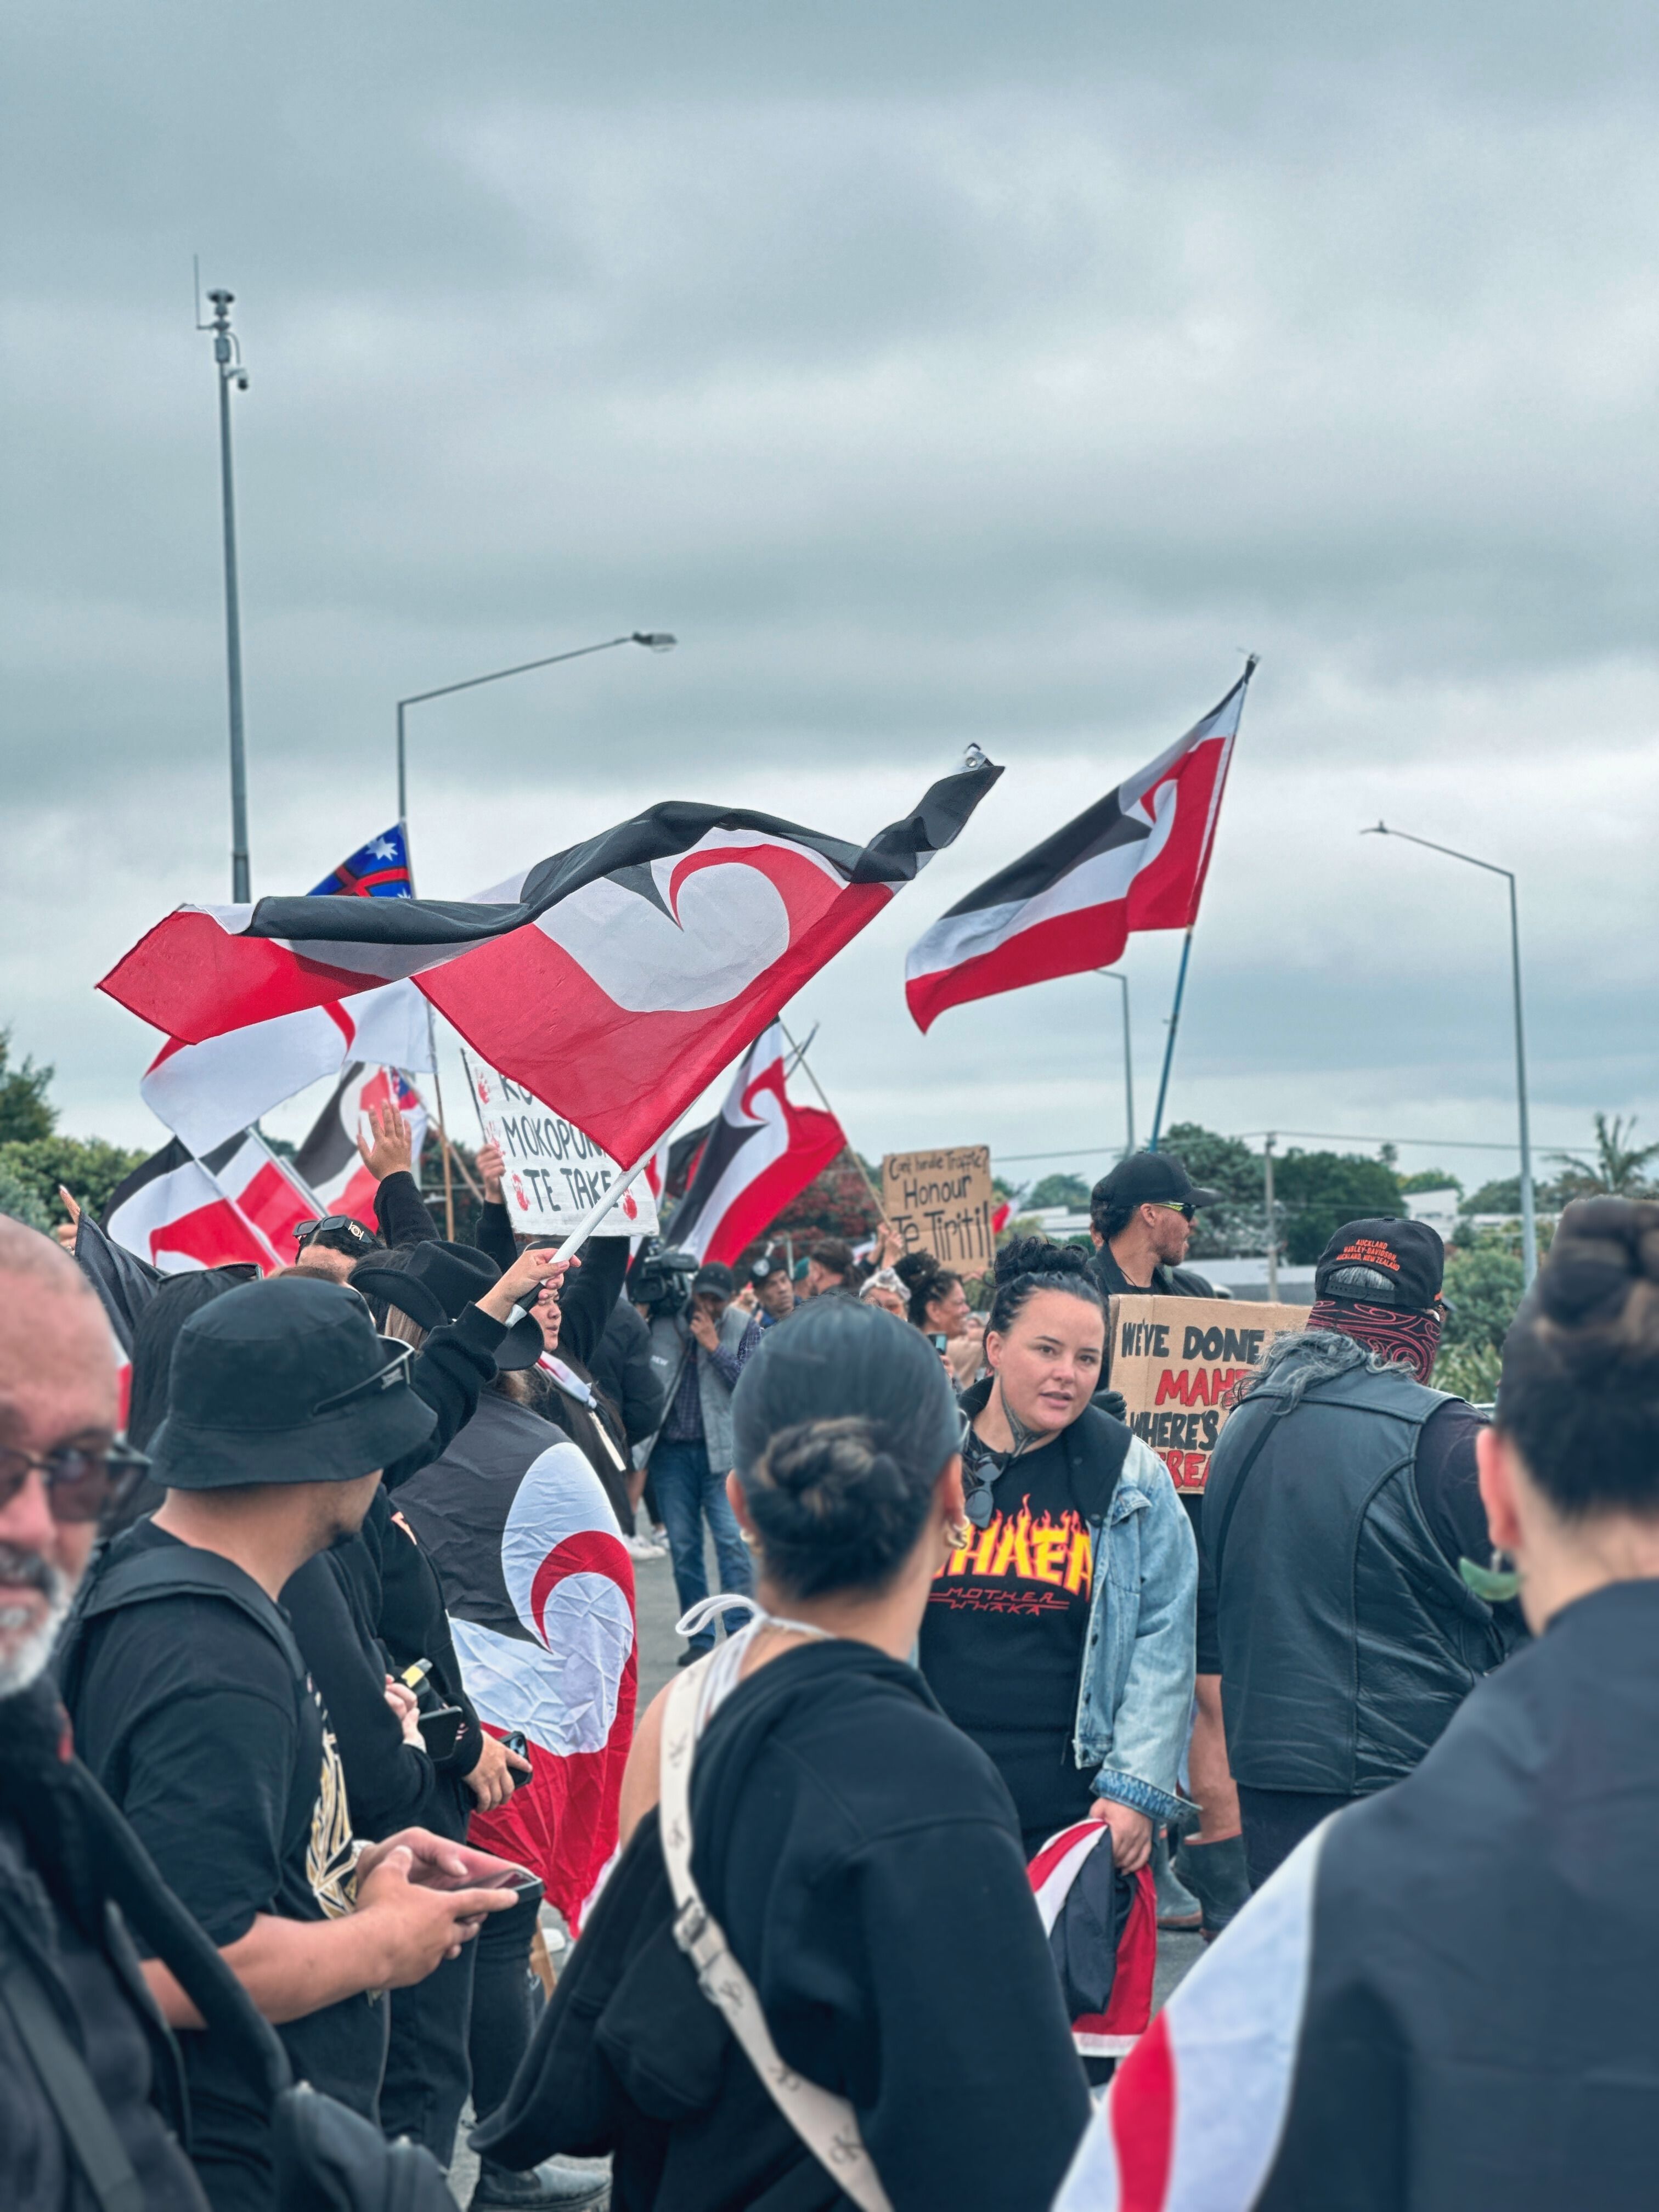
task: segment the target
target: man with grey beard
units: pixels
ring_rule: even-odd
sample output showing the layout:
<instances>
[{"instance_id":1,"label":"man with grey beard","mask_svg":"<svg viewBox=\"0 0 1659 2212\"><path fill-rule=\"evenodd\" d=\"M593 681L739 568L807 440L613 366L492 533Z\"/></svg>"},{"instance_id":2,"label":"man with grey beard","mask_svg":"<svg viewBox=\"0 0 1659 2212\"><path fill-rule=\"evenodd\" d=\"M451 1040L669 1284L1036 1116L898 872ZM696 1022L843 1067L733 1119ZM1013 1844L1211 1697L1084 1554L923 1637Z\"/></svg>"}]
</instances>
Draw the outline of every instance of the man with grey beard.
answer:
<instances>
[{"instance_id":1,"label":"man with grey beard","mask_svg":"<svg viewBox=\"0 0 1659 2212\"><path fill-rule=\"evenodd\" d=\"M144 1989L137 1960L113 1914L89 1910L68 1780L71 1769L63 1713L45 1671L55 1634L87 1564L100 1515L137 1470L114 1442L118 1417L115 1352L103 1310L75 1263L48 1238L0 1215L0 2200L10 2212L45 2212L120 2201L138 2212L204 2212L206 2199L176 2137L183 2119L176 2051Z\"/></svg>"}]
</instances>

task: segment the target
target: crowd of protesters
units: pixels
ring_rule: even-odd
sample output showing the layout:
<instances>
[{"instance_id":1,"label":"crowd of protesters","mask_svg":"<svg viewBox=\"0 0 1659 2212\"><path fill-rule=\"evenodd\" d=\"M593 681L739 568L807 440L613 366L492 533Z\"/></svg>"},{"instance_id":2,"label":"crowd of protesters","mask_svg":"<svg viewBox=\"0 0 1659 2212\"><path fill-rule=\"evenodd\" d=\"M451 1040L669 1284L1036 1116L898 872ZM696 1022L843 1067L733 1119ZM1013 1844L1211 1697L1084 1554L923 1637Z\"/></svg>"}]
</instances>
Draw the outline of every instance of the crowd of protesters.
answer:
<instances>
[{"instance_id":1,"label":"crowd of protesters","mask_svg":"<svg viewBox=\"0 0 1659 2212\"><path fill-rule=\"evenodd\" d=\"M412 1176L407 1127L388 1109L367 1136L379 1233L345 1216L308 1225L289 1268L203 1270L160 1282L133 1319L125 1412L89 1224L54 1242L0 1216L0 2196L23 2212L439 2208L468 2104L480 2161L473 2205L692 2212L1250 2207L1647 2204L1659 2097L1644 1863L1659 1557L1659 1206L1607 1200L1571 1206L1510 1335L1495 1420L1432 1388L1444 1253L1431 1229L1389 1218L1346 1224L1320 1260L1306 1328L1280 1335L1238 1387L1200 1498L1181 1492L1111 1389L1113 1297L1214 1296L1187 1249L1206 1193L1170 1154L1133 1155L1095 1187L1091 1251L1011 1237L978 1315L960 1275L893 1236L704 1264L662 1239L592 1238L572 1261L514 1239L491 1153L472 1243L444 1241ZM574 1446L605 1525L638 1561L668 1555L685 1639L673 1680L641 1717L606 1811L617 1848L556 1978L523 1818L538 1779L487 1638L526 1633L475 1538L484 1500L513 1526ZM1150 2027L1155 1926L1201 1929L1210 1948ZM539 1606L557 1530L518 1530Z\"/></svg>"}]
</instances>

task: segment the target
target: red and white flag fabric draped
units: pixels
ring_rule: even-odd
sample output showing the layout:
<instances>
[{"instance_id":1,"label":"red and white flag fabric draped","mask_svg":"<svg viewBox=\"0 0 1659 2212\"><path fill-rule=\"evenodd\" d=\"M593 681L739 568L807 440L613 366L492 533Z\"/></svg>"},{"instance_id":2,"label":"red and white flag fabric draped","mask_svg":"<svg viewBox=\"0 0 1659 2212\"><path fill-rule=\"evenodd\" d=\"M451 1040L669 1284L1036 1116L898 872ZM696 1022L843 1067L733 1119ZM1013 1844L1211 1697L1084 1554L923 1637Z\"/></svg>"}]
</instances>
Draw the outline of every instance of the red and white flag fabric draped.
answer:
<instances>
[{"instance_id":1,"label":"red and white flag fabric draped","mask_svg":"<svg viewBox=\"0 0 1659 2212\"><path fill-rule=\"evenodd\" d=\"M708 1130L690 1184L672 1215L667 1237L673 1244L701 1259L732 1263L848 1144L837 1118L827 1111L796 1105L787 1095L786 1070L791 1054L781 1025L774 1024L757 1039L737 1072L719 1116Z\"/></svg>"},{"instance_id":2,"label":"red and white flag fabric draped","mask_svg":"<svg viewBox=\"0 0 1659 2212\"><path fill-rule=\"evenodd\" d=\"M335 897L267 898L251 907L183 907L155 927L104 979L100 988L172 1036L192 1042L410 976L486 1060L562 1114L617 1159L632 1164L818 969L866 925L933 854L952 841L1001 770L988 763L941 779L911 813L861 847L759 812L668 801L531 868L477 901Z\"/></svg>"},{"instance_id":3,"label":"red and white flag fabric draped","mask_svg":"<svg viewBox=\"0 0 1659 2212\"><path fill-rule=\"evenodd\" d=\"M315 1211L351 1215L374 1231L378 1227L374 1200L379 1180L364 1164L356 1145L368 1109L395 1105L410 1122L413 1158L418 1170L429 1121L422 1097L397 1066L349 1066L295 1153L294 1166L319 1202Z\"/></svg>"},{"instance_id":4,"label":"red and white flag fabric draped","mask_svg":"<svg viewBox=\"0 0 1659 2212\"><path fill-rule=\"evenodd\" d=\"M472 1815L469 1840L536 1872L573 1930L617 1846L620 1785L633 1731L637 1669L633 1566L599 1478L577 1445L563 1438L538 1456L514 1486L481 1486L461 1517L450 1499L428 1499L418 1473L398 1493L418 1533L425 1528L424 1505L442 1515L443 1578L453 1634L468 1694L493 1734L523 1730L534 1772L497 1811Z\"/></svg>"},{"instance_id":5,"label":"red and white flag fabric draped","mask_svg":"<svg viewBox=\"0 0 1659 2212\"><path fill-rule=\"evenodd\" d=\"M1157 1951L1156 1896L1150 1871L1143 1868L1135 1876L1119 1875L1112 1863L1109 1827L1101 1820L1085 1820L1053 1835L1029 1863L1029 1879L1072 2014L1073 2039L1081 2055L1118 2057L1133 2048L1151 2019Z\"/></svg>"},{"instance_id":6,"label":"red and white flag fabric draped","mask_svg":"<svg viewBox=\"0 0 1659 2212\"><path fill-rule=\"evenodd\" d=\"M923 1031L948 1007L1109 964L1120 957L1131 933L1188 928L1196 918L1252 664L1226 696L1176 744L1037 846L959 900L913 947L907 959L906 997L914 1019Z\"/></svg>"},{"instance_id":7,"label":"red and white flag fabric draped","mask_svg":"<svg viewBox=\"0 0 1659 2212\"><path fill-rule=\"evenodd\" d=\"M1119 2068L1055 2200L1054 2212L1249 2212L1273 2168L1290 2106L1312 1955L1315 1892L1320 1855L1331 1831L1328 1822L1304 1842L1188 1974Z\"/></svg>"}]
</instances>

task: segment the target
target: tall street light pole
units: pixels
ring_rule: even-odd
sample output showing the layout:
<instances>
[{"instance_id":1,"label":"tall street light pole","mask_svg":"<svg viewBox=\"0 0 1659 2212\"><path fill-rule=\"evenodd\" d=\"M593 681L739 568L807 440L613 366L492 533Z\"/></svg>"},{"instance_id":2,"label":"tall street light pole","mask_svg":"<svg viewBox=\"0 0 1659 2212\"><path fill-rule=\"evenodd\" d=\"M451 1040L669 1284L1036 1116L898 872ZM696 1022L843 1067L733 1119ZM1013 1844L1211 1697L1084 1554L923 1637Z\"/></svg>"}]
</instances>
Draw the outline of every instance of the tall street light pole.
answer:
<instances>
[{"instance_id":1,"label":"tall street light pole","mask_svg":"<svg viewBox=\"0 0 1659 2212\"><path fill-rule=\"evenodd\" d=\"M672 651L678 641L674 635L665 632L635 632L575 649L563 652L403 698L397 702L397 746L398 820L407 825L405 737L405 711L408 706L452 695L526 672L632 643L659 653Z\"/></svg>"},{"instance_id":2,"label":"tall street light pole","mask_svg":"<svg viewBox=\"0 0 1659 2212\"><path fill-rule=\"evenodd\" d=\"M227 289L214 289L207 295L214 311L210 323L198 322L198 329L212 330L218 380L233 844L232 852L232 902L245 904L251 901L251 886L243 714L242 679L230 412L230 387L246 391L249 381L230 323L229 312L234 295Z\"/></svg>"},{"instance_id":3,"label":"tall street light pole","mask_svg":"<svg viewBox=\"0 0 1659 2212\"><path fill-rule=\"evenodd\" d=\"M1128 979L1124 973L1103 968L1094 972L1121 985L1122 994L1122 1024L1126 1112L1126 1148L1123 1157L1127 1158L1135 1149Z\"/></svg>"},{"instance_id":4,"label":"tall street light pole","mask_svg":"<svg viewBox=\"0 0 1659 2212\"><path fill-rule=\"evenodd\" d=\"M1528 1285L1538 1272L1535 1207L1531 1164L1516 884L1515 872L1463 853L1390 828L1381 821L1371 829L1360 833L1395 836L1504 878L1508 883L1511 941L1513 1006L1516 1072L1523 1273Z\"/></svg>"}]
</instances>

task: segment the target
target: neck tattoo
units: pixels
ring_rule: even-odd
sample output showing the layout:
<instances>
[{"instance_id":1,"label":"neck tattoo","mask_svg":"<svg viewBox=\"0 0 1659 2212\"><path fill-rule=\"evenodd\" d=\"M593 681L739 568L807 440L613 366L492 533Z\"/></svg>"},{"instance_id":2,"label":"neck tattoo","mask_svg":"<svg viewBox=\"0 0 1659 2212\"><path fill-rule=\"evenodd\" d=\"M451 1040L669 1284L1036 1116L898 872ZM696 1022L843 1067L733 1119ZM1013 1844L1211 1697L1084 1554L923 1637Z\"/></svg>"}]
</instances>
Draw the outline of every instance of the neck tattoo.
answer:
<instances>
[{"instance_id":1,"label":"neck tattoo","mask_svg":"<svg viewBox=\"0 0 1659 2212\"><path fill-rule=\"evenodd\" d=\"M1007 1456L1012 1460L1021 1455L1036 1443L1038 1432L1023 1423L1008 1403L1000 1376L996 1385L1004 1418L1013 1439L1013 1449Z\"/></svg>"}]
</instances>

